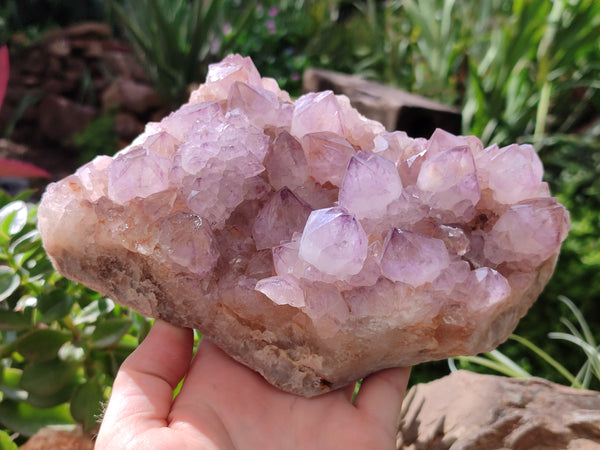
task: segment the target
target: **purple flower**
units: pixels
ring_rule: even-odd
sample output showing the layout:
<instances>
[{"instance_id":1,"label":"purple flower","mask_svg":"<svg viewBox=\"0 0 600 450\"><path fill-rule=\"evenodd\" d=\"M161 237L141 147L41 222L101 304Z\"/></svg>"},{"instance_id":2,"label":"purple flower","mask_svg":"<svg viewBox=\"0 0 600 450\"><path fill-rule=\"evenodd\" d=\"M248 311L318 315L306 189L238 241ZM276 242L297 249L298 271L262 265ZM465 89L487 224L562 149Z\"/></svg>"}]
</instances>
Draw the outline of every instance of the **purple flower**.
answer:
<instances>
[{"instance_id":1,"label":"purple flower","mask_svg":"<svg viewBox=\"0 0 600 450\"><path fill-rule=\"evenodd\" d=\"M274 17L278 15L280 11L279 10L277 7L273 7L269 9L268 12L269 17Z\"/></svg>"}]
</instances>

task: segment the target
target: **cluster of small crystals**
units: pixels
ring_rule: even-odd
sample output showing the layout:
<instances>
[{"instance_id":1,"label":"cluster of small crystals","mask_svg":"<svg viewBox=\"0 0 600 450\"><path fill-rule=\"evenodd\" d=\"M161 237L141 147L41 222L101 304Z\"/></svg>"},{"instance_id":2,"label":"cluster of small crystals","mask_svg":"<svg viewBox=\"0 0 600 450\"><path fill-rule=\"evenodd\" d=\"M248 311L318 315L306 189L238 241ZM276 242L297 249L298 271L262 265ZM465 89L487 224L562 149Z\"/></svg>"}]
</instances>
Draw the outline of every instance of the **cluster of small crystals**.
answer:
<instances>
[{"instance_id":1,"label":"cluster of small crystals","mask_svg":"<svg viewBox=\"0 0 600 450\"><path fill-rule=\"evenodd\" d=\"M491 146L485 149L478 138L455 136L438 129L429 140L409 138L403 131L386 132L379 123L366 119L350 106L348 98L328 92L306 94L293 102L274 80L261 77L250 59L233 54L211 68L205 83L191 95L190 102L157 123L148 124L143 134L113 158L100 157L78 170L66 184L49 189L46 202L54 195L57 210L68 189L79 192L94 205L98 221L106 223L126 248L148 255L175 270L183 268L199 276L230 279L233 272L277 304L296 306L331 329L339 328L349 316L395 315L410 323L425 323L449 305L460 305L460 311L491 310L509 296L523 277L531 280L540 264L557 253L568 229L568 213L551 195L542 179L543 165L530 145ZM465 314L446 314L444 321L460 323Z\"/></svg>"}]
</instances>

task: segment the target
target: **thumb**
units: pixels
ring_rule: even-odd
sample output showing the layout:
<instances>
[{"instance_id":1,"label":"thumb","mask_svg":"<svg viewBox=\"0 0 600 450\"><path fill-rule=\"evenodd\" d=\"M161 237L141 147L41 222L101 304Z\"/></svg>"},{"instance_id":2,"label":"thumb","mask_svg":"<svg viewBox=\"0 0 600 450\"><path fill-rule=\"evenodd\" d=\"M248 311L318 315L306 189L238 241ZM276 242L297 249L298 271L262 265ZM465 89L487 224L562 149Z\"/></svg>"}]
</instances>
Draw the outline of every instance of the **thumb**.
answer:
<instances>
[{"instance_id":1,"label":"thumb","mask_svg":"<svg viewBox=\"0 0 600 450\"><path fill-rule=\"evenodd\" d=\"M188 369L193 349L193 333L191 329L180 328L157 319L147 337L133 353L123 363L115 379L111 395L100 430L97 443L112 436L136 434L152 428L166 426L173 396L173 391Z\"/></svg>"}]
</instances>

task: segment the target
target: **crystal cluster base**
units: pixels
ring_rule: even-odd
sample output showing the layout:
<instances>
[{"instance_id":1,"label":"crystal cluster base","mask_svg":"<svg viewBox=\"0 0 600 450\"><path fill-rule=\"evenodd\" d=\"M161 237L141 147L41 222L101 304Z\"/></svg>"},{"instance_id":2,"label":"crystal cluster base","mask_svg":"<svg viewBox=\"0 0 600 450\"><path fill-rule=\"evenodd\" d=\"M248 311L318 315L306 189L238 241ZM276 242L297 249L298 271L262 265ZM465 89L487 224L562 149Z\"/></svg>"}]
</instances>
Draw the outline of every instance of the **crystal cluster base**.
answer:
<instances>
[{"instance_id":1,"label":"crystal cluster base","mask_svg":"<svg viewBox=\"0 0 600 450\"><path fill-rule=\"evenodd\" d=\"M236 359L262 374L270 383L290 392L309 397L338 388L380 369L488 351L506 339L547 283L569 226L568 212L550 196L539 158L531 145L483 146L479 139L435 131L429 140L409 138L403 131L386 132L381 124L362 117L345 98L327 91L307 94L294 101L271 79L261 77L250 59L233 54L210 68L206 82L192 94L189 102L159 122L149 123L143 133L114 157L101 156L77 170L75 174L49 186L39 208L39 227L45 248L59 272L145 314L183 326L196 328Z\"/></svg>"}]
</instances>

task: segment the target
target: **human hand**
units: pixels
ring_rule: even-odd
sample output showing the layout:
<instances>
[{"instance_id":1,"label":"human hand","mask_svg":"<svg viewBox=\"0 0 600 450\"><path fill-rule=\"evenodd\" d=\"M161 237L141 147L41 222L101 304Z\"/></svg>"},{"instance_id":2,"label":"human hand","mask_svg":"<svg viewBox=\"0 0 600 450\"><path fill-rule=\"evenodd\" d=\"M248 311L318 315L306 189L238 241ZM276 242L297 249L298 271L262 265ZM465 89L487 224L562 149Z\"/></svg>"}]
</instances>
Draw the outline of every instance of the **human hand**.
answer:
<instances>
[{"instance_id":1,"label":"human hand","mask_svg":"<svg viewBox=\"0 0 600 450\"><path fill-rule=\"evenodd\" d=\"M393 449L395 445L400 410L409 375L410 368L387 369L365 378L354 403L351 402L354 386L309 399L284 392L270 385L258 374L233 360L208 340L203 338L192 361L193 333L190 329L179 328L158 319L149 334L132 355L123 363L115 380L112 393L96 443L97 450L137 449L265 449ZM185 380L178 395L173 400L173 390L185 375Z\"/></svg>"}]
</instances>

